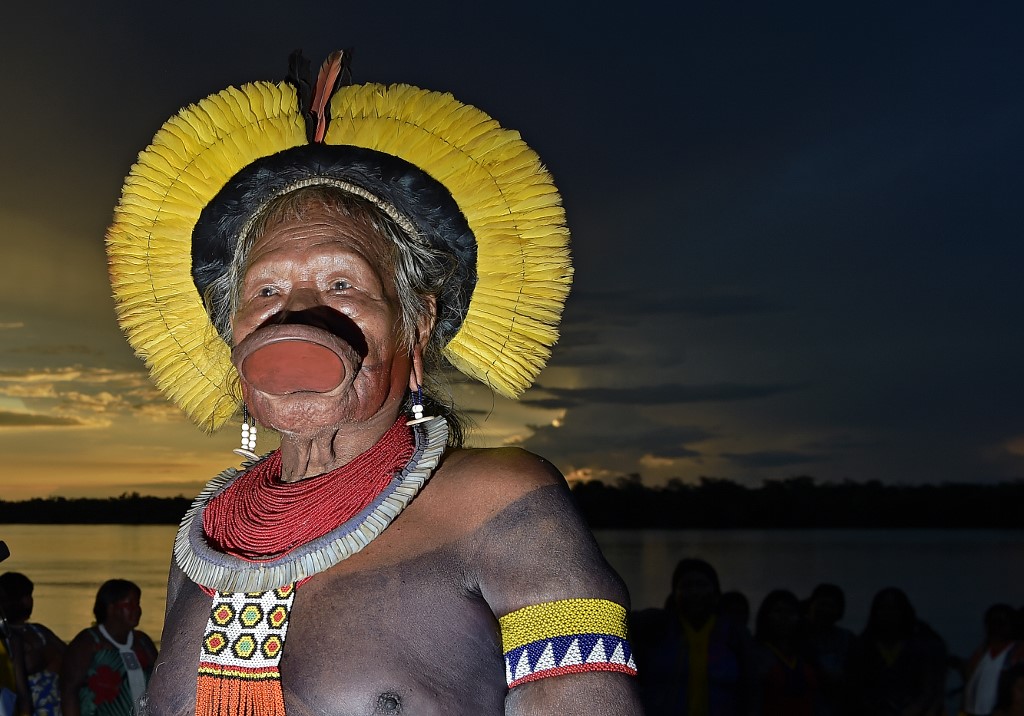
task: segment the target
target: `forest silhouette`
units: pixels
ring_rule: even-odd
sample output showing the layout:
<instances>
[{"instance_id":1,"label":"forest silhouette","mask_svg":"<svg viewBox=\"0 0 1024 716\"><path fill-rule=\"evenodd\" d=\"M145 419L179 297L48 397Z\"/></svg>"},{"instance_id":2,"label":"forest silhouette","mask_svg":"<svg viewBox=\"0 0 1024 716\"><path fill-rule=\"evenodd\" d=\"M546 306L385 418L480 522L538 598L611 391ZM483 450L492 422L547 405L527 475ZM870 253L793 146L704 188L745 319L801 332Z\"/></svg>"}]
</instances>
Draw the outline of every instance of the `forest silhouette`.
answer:
<instances>
[{"instance_id":1,"label":"forest silhouette","mask_svg":"<svg viewBox=\"0 0 1024 716\"><path fill-rule=\"evenodd\" d=\"M822 483L807 475L768 481L751 487L726 479L702 478L695 484L673 479L663 486L646 486L640 474L630 474L608 482L592 481L575 483L571 490L592 529L640 529L733 528L756 529L797 528L1022 528L1019 506L1024 503L1024 481L993 484L948 483L919 485L888 485L878 481ZM0 501L0 523L87 524L177 524L191 503L190 497L165 498L140 495L136 492L109 498L38 498L21 501Z\"/></svg>"}]
</instances>

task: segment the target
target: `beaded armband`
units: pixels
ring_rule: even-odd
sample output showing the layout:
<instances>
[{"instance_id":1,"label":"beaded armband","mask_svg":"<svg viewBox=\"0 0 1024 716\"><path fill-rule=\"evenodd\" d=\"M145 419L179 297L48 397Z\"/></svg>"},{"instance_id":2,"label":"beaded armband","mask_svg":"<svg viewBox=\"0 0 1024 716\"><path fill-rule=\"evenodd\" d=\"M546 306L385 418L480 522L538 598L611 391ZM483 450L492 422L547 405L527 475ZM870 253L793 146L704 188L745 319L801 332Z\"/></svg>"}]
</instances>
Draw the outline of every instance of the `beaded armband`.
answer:
<instances>
[{"instance_id":1,"label":"beaded armband","mask_svg":"<svg viewBox=\"0 0 1024 716\"><path fill-rule=\"evenodd\" d=\"M510 688L526 682L563 674L593 671L615 671L636 675L636 667L627 638L626 610L616 603L601 599L567 599L530 606L515 611L499 619L506 670L506 680Z\"/></svg>"}]
</instances>

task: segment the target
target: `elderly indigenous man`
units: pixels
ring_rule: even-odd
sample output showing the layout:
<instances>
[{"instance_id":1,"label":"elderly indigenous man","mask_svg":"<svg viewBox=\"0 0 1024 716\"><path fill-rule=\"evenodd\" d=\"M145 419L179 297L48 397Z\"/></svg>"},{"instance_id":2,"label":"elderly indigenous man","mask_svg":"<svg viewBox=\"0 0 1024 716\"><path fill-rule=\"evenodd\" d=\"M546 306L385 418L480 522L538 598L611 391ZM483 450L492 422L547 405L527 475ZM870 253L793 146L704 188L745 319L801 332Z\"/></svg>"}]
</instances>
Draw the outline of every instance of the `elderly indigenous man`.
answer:
<instances>
[{"instance_id":1,"label":"elderly indigenous man","mask_svg":"<svg viewBox=\"0 0 1024 716\"><path fill-rule=\"evenodd\" d=\"M107 240L120 322L160 388L201 426L215 430L242 407L242 465L213 479L184 518L176 540L161 652L147 695L150 714L185 714L639 714L625 624L628 596L575 510L562 476L545 460L517 449L462 449L460 421L434 386L441 358L504 395L516 396L531 383L548 356L571 274L563 210L548 173L517 134L449 96L407 86L345 85L341 53L330 56L313 84L307 62L296 52L286 84L257 83L217 93L169 119L132 169ZM259 457L251 418L281 435L280 449Z\"/></svg>"}]
</instances>

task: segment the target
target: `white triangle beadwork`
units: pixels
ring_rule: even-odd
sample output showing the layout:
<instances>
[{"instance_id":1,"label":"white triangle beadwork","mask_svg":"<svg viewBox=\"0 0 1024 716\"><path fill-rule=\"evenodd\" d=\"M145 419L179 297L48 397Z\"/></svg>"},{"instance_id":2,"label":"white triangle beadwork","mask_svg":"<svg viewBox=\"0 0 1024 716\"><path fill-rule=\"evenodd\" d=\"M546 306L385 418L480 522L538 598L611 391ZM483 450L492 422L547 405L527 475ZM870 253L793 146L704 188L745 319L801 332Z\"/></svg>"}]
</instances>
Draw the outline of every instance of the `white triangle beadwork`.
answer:
<instances>
[{"instance_id":1,"label":"white triangle beadwork","mask_svg":"<svg viewBox=\"0 0 1024 716\"><path fill-rule=\"evenodd\" d=\"M532 672L529 662L527 651L525 648L522 652L514 674L514 681L530 675Z\"/></svg>"},{"instance_id":2,"label":"white triangle beadwork","mask_svg":"<svg viewBox=\"0 0 1024 716\"><path fill-rule=\"evenodd\" d=\"M573 639L563 658L559 664L559 667L579 665L582 663L582 655L579 646L578 639Z\"/></svg>"},{"instance_id":3,"label":"white triangle beadwork","mask_svg":"<svg viewBox=\"0 0 1024 716\"><path fill-rule=\"evenodd\" d=\"M542 671L552 669L556 667L554 656L553 644L549 641L546 645L544 650L534 666L534 671Z\"/></svg>"},{"instance_id":4,"label":"white triangle beadwork","mask_svg":"<svg viewBox=\"0 0 1024 716\"><path fill-rule=\"evenodd\" d=\"M608 659L609 663L621 664L625 664L625 656L622 643L621 641L616 644L616 647L611 657Z\"/></svg>"},{"instance_id":5,"label":"white triangle beadwork","mask_svg":"<svg viewBox=\"0 0 1024 716\"><path fill-rule=\"evenodd\" d=\"M598 638L598 639L586 660L586 663L607 663L607 658L602 638Z\"/></svg>"}]
</instances>

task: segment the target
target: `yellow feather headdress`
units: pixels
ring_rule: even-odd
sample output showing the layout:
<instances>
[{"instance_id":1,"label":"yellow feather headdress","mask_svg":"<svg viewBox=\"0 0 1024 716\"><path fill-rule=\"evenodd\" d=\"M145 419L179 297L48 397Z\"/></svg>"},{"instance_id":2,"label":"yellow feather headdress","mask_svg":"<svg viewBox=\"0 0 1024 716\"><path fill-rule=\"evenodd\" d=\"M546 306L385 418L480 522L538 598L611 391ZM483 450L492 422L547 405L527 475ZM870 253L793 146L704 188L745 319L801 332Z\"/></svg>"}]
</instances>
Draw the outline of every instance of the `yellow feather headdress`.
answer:
<instances>
[{"instance_id":1,"label":"yellow feather headdress","mask_svg":"<svg viewBox=\"0 0 1024 716\"><path fill-rule=\"evenodd\" d=\"M444 94L402 85L365 84L341 87L331 96L324 144L364 148L395 157L417 167L447 189L476 240L476 283L458 330L442 350L454 367L506 396L515 398L532 383L548 359L572 275L564 213L550 174L517 133L503 128L485 113ZM193 232L203 211L233 177L256 161L307 144L307 130L297 91L291 84L258 82L224 90L182 110L165 123L131 169L106 240L118 319L136 353L144 359L158 388L198 425L214 431L236 412L241 399L229 347L212 325L192 275Z\"/></svg>"}]
</instances>

